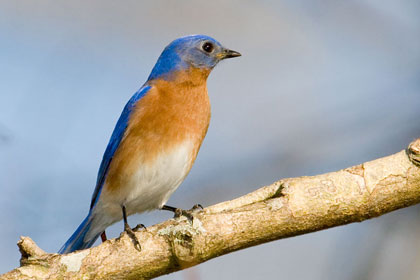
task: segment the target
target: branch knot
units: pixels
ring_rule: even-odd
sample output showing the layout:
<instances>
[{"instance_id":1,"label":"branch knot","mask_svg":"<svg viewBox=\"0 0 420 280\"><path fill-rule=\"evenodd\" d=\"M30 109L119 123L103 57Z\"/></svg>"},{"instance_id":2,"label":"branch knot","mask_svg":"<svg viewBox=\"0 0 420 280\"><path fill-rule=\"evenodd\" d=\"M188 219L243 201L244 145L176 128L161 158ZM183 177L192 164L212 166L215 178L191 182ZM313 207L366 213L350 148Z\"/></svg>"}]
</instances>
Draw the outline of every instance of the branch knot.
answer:
<instances>
[{"instance_id":1,"label":"branch knot","mask_svg":"<svg viewBox=\"0 0 420 280\"><path fill-rule=\"evenodd\" d=\"M406 152L411 162L417 166L420 167L420 138L419 138L414 141L410 143Z\"/></svg>"}]
</instances>

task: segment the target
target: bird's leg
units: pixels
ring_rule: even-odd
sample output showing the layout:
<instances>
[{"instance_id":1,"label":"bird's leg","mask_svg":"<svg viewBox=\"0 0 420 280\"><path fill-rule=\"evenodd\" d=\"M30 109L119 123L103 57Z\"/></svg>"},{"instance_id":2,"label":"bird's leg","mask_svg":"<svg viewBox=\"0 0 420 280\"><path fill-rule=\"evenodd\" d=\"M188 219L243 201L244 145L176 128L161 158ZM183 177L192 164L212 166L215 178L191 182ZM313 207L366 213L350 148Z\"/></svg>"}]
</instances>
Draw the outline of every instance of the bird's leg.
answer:
<instances>
[{"instance_id":1,"label":"bird's leg","mask_svg":"<svg viewBox=\"0 0 420 280\"><path fill-rule=\"evenodd\" d=\"M202 210L203 208L200 204L196 204L189 210L184 210L180 208L176 208L171 206L165 205L160 209L170 211L174 213L174 218L179 218L180 216L184 216L189 220L192 222L193 220L193 216L192 214L198 210Z\"/></svg>"},{"instance_id":2,"label":"bird's leg","mask_svg":"<svg viewBox=\"0 0 420 280\"><path fill-rule=\"evenodd\" d=\"M105 231L103 231L100 236L101 236L101 238L102 242L103 242L107 241L107 237Z\"/></svg>"},{"instance_id":3,"label":"bird's leg","mask_svg":"<svg viewBox=\"0 0 420 280\"><path fill-rule=\"evenodd\" d=\"M141 247L140 243L137 238L134 232L130 227L128 224L126 210L125 206L122 206L123 217L124 223L124 230L132 240L136 249L139 251L141 251Z\"/></svg>"}]
</instances>

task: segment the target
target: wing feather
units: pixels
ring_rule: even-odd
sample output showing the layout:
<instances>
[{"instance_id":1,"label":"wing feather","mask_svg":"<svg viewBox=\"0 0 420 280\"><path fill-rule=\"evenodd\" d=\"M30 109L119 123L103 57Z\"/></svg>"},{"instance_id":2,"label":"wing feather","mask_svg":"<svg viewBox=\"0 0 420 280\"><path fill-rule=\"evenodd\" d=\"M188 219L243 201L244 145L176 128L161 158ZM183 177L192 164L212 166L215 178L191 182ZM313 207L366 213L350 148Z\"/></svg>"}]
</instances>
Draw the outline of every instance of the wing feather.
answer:
<instances>
[{"instance_id":1,"label":"wing feather","mask_svg":"<svg viewBox=\"0 0 420 280\"><path fill-rule=\"evenodd\" d=\"M110 164L115 153L124 136L125 131L127 127L130 115L137 101L139 100L150 90L151 86L146 85L139 89L131 98L126 104L116 125L104 154L98 173L96 185L94 192L92 196L91 204L90 209L94 207L100 195Z\"/></svg>"}]
</instances>

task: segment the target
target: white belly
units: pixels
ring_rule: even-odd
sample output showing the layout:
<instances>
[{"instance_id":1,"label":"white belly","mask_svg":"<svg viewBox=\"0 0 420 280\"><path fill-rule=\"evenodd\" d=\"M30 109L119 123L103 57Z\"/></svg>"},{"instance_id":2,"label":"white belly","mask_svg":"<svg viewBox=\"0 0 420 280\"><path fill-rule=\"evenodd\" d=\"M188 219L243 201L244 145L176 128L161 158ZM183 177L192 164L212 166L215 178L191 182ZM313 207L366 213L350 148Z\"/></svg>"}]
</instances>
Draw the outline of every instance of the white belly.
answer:
<instances>
[{"instance_id":1,"label":"white belly","mask_svg":"<svg viewBox=\"0 0 420 280\"><path fill-rule=\"evenodd\" d=\"M170 151L159 154L153 162L146 165L141 163L138 167L137 171L133 175L128 181L128 189L130 190L126 198L122 203L126 206L128 216L129 215L155 209L162 207L188 174L192 164L192 153L194 146L191 141L187 141L175 147Z\"/></svg>"},{"instance_id":2,"label":"white belly","mask_svg":"<svg viewBox=\"0 0 420 280\"><path fill-rule=\"evenodd\" d=\"M187 141L176 146L168 152L163 152L157 155L155 160L146 164L139 161L139 166L134 174L125 180L125 187L119 192L101 196L93 210L93 219L90 232L86 238L88 239L101 232L110 225L122 219L122 210L121 206L125 206L127 210L127 214L130 215L160 208L165 204L171 195L177 188L185 178L191 168L192 164L194 145L192 141Z\"/></svg>"}]
</instances>

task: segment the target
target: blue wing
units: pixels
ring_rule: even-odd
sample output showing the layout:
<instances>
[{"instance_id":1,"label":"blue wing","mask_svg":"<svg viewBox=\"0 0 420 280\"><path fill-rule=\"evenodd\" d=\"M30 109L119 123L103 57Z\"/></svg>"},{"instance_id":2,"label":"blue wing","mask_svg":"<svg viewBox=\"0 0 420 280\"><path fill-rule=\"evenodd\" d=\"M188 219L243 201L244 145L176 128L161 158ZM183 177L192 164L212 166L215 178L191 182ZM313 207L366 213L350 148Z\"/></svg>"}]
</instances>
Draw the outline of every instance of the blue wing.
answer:
<instances>
[{"instance_id":1,"label":"blue wing","mask_svg":"<svg viewBox=\"0 0 420 280\"><path fill-rule=\"evenodd\" d=\"M150 90L151 86L143 86L134 94L125 106L121 115L115 127L107 147L104 154L99 170L95 189L92 197L90 209L92 209L96 203L100 195L101 190L104 183L109 166L116 151L124 135L125 130L128 124L130 114L134 107L137 101L140 99Z\"/></svg>"}]
</instances>

